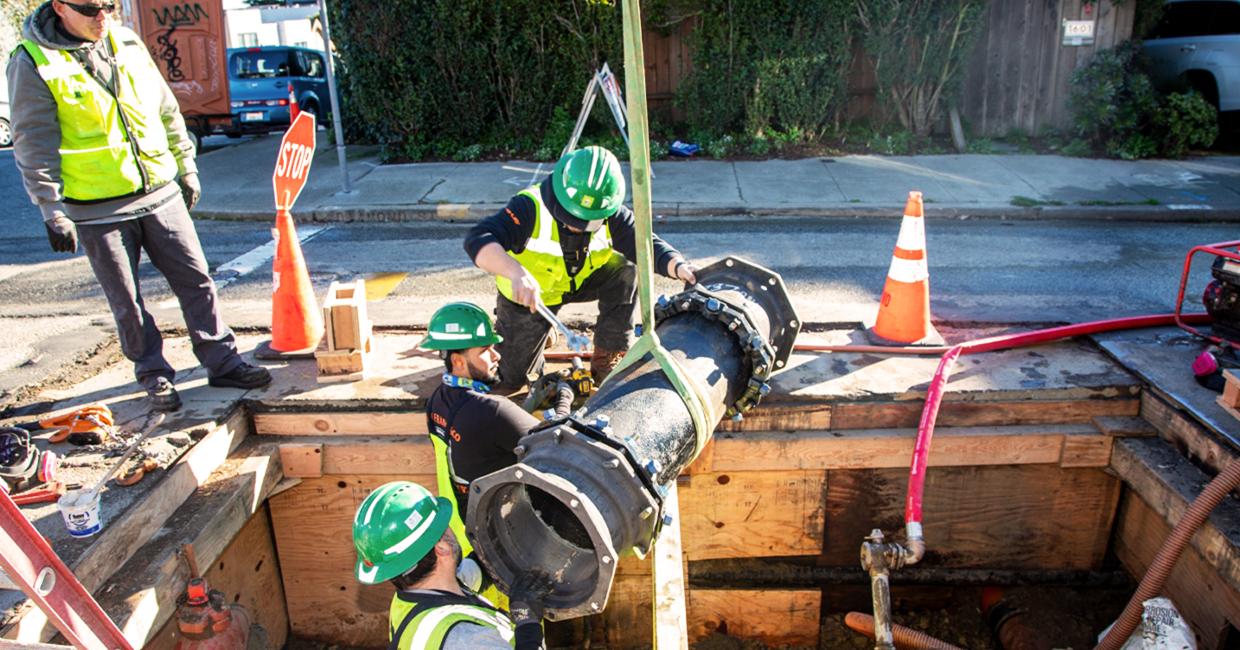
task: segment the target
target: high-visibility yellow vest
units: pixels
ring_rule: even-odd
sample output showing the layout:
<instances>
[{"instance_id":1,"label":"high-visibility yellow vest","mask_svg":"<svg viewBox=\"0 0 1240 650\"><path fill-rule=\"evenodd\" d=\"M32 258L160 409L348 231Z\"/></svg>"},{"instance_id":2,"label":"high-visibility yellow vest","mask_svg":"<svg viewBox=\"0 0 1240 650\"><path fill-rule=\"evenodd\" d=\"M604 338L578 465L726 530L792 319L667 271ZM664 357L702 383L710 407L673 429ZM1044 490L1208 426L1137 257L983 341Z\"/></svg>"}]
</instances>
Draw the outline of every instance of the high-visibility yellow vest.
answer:
<instances>
[{"instance_id":1,"label":"high-visibility yellow vest","mask_svg":"<svg viewBox=\"0 0 1240 650\"><path fill-rule=\"evenodd\" d=\"M398 592L392 599L389 612L389 648L396 650L438 650L442 648L444 640L454 625L464 622L495 629L501 638L515 647L515 630L510 620L498 610L476 604L464 603L465 598L452 598L443 600L458 601L425 607L415 613L416 604L407 600ZM418 600L438 600L443 598L433 595L417 595ZM413 618L408 620L411 613Z\"/></svg>"},{"instance_id":2,"label":"high-visibility yellow vest","mask_svg":"<svg viewBox=\"0 0 1240 650\"><path fill-rule=\"evenodd\" d=\"M521 254L509 252L534 278L540 285L542 303L552 306L562 303L563 295L577 288L596 270L606 264L613 254L609 224L591 234L586 262L576 276L570 276L565 263L555 219L542 201L538 190L540 185L535 185L518 193L534 202L536 216L532 235ZM511 283L507 278L496 275L496 282L499 292L505 297L512 301Z\"/></svg>"},{"instance_id":3,"label":"high-visibility yellow vest","mask_svg":"<svg viewBox=\"0 0 1240 650\"><path fill-rule=\"evenodd\" d=\"M57 104L57 115L61 131L60 155L62 191L67 200L95 201L148 192L175 179L178 173L177 162L169 147L166 129L159 113L164 81L137 34L115 24L105 37L116 57L115 94L100 83L67 51L43 47L27 39L21 44L34 60L38 73L47 84Z\"/></svg>"}]
</instances>

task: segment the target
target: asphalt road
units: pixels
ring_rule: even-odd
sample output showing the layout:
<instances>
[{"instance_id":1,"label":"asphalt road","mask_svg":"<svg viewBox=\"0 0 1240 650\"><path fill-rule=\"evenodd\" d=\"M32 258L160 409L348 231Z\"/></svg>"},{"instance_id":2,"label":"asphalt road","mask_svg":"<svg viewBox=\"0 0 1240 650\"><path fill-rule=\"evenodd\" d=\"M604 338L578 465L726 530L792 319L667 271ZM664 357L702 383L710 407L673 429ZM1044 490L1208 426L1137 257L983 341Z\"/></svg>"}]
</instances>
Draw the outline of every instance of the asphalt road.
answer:
<instances>
[{"instance_id":1,"label":"asphalt road","mask_svg":"<svg viewBox=\"0 0 1240 650\"><path fill-rule=\"evenodd\" d=\"M937 320L1003 322L1067 322L1172 310L1184 255L1191 245L1232 239L1235 225L1096 221L935 220L927 223L933 311ZM745 257L782 273L805 323L859 322L873 317L900 225L894 220L750 217L657 222L656 231L700 264L729 254ZM27 201L9 150L0 150L0 327L0 393L44 376L112 335L110 314L83 255L57 255L49 251L36 209ZM493 306L494 284L468 261L460 245L469 223L420 223L315 224L300 227L312 281L320 296L331 281L366 277L377 294L369 308L378 326L419 326L443 302L465 299ZM221 290L227 321L238 327L266 327L270 321L271 262L261 253L251 253L248 274L220 273L221 267L270 241L269 223L199 221L198 230L211 267L226 284ZM181 327L179 311L160 275L144 262L140 278L148 305L164 327ZM1208 273L1203 263L1195 273L1190 296L1194 304ZM587 323L590 310L575 307L565 312L570 323ZM675 292L672 282L660 279L657 292Z\"/></svg>"}]
</instances>

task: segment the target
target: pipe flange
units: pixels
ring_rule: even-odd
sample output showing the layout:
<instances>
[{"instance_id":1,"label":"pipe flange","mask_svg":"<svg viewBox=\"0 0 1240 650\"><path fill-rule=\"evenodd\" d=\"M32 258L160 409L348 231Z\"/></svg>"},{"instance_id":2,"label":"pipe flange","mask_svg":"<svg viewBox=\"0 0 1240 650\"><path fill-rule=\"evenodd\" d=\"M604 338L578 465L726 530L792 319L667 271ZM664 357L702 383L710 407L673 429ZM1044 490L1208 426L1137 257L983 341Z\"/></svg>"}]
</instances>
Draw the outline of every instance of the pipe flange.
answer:
<instances>
[{"instance_id":1,"label":"pipe flange","mask_svg":"<svg viewBox=\"0 0 1240 650\"><path fill-rule=\"evenodd\" d=\"M704 318L720 323L733 335L749 362L749 376L745 382L745 388L729 406L724 416L730 417L749 411L770 391L768 380L777 365L775 351L746 309L731 304L731 298L698 285L672 297L660 296L654 310L656 325L666 319L684 313L695 313Z\"/></svg>"}]
</instances>

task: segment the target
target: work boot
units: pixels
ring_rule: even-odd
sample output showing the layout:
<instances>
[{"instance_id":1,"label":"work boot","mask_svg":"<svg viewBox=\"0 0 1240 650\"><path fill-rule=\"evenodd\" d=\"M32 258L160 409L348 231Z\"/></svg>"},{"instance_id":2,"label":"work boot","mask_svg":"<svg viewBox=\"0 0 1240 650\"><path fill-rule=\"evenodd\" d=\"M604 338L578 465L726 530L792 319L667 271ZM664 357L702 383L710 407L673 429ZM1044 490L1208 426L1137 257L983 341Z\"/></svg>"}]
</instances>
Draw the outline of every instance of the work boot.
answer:
<instances>
[{"instance_id":1,"label":"work boot","mask_svg":"<svg viewBox=\"0 0 1240 650\"><path fill-rule=\"evenodd\" d=\"M209 378L208 385L215 387L227 387L245 389L259 388L265 386L271 382L272 378L268 370L262 367L251 365L245 362L225 374Z\"/></svg>"},{"instance_id":2,"label":"work boot","mask_svg":"<svg viewBox=\"0 0 1240 650\"><path fill-rule=\"evenodd\" d=\"M601 349L596 347L593 352L590 364L590 370L595 386L600 385L625 355L625 351L612 351Z\"/></svg>"},{"instance_id":3,"label":"work boot","mask_svg":"<svg viewBox=\"0 0 1240 650\"><path fill-rule=\"evenodd\" d=\"M148 401L152 410L164 412L176 411L181 407L182 403L178 393L171 381L164 377L157 377L147 388Z\"/></svg>"}]
</instances>

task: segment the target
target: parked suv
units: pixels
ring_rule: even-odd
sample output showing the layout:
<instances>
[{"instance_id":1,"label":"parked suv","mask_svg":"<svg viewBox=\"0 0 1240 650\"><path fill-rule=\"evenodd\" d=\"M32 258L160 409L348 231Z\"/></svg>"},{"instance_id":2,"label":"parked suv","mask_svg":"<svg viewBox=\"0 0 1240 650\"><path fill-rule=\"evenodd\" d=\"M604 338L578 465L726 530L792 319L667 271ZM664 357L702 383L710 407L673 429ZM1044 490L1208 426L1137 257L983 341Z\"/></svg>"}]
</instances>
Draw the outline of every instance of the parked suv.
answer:
<instances>
[{"instance_id":1,"label":"parked suv","mask_svg":"<svg viewBox=\"0 0 1240 650\"><path fill-rule=\"evenodd\" d=\"M289 100L289 84L291 84L300 109L317 115L323 123L329 103L324 56L322 52L308 48L285 46L228 49L228 65L231 108L234 115L234 131L228 135L236 135L242 132L258 132L285 128L290 123Z\"/></svg>"},{"instance_id":2,"label":"parked suv","mask_svg":"<svg viewBox=\"0 0 1240 650\"><path fill-rule=\"evenodd\" d=\"M1143 48L1150 61L1150 76L1156 86L1165 90L1192 88L1222 112L1240 110L1240 0L1170 0L1164 5L1161 19L1144 41Z\"/></svg>"}]
</instances>

